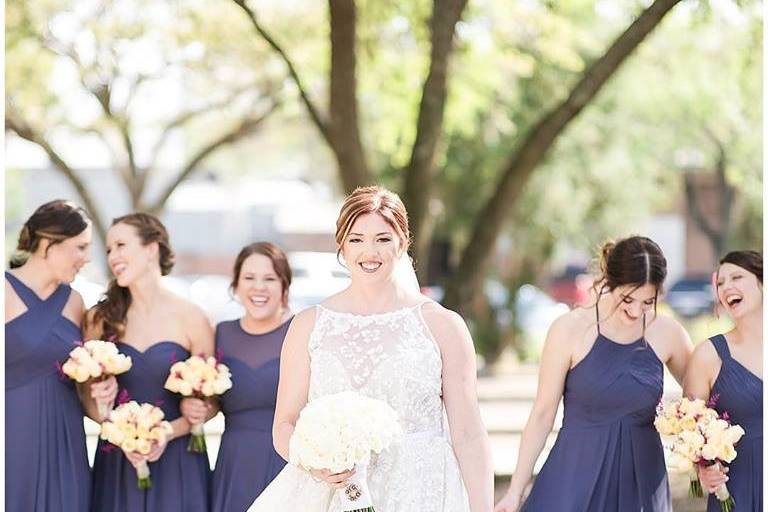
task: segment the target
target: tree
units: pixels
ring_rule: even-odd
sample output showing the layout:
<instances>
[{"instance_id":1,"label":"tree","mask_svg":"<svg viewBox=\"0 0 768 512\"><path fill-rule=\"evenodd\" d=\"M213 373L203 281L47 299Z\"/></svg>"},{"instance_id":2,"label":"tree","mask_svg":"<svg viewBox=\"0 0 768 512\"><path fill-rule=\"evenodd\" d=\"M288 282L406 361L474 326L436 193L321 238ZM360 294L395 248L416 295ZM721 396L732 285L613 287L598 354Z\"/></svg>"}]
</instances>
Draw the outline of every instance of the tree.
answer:
<instances>
[{"instance_id":1,"label":"tree","mask_svg":"<svg viewBox=\"0 0 768 512\"><path fill-rule=\"evenodd\" d=\"M226 39L238 22L218 17L213 25L201 4L178 9L143 1L82 3L71 10L54 2L50 10L38 4L17 1L8 3L6 129L44 150L54 167L74 186L103 240L107 222L68 152L72 140L94 140L110 154L107 172L116 172L123 183L133 209L159 214L172 193L185 180L196 172L210 155L255 133L281 104L280 77L257 71L242 72L243 64L263 63L264 55L238 52ZM196 133L201 140L185 155L173 155L175 140L183 132ZM201 126L221 125L202 134ZM183 91L177 90L180 79L186 84ZM160 103L155 99L158 93L166 99ZM183 101L173 95L186 95Z\"/></svg>"},{"instance_id":2,"label":"tree","mask_svg":"<svg viewBox=\"0 0 768 512\"><path fill-rule=\"evenodd\" d=\"M680 0L656 0L642 12L602 55L589 65L564 99L535 122L507 160L493 194L485 203L455 272L447 285L445 302L448 307L460 308L476 291L497 238L508 215L510 205L517 200L534 170L545 158L549 150L571 122L597 94L618 68ZM331 57L330 68L330 122L325 121L303 86L298 71L285 50L260 22L254 9L244 0L232 0L245 12L256 32L284 61L312 120L337 158L342 183L347 191L372 179L362 145L361 128L357 112L356 6L353 0L329 0ZM436 152L442 133L449 78L447 67L454 49L455 31L467 4L459 0L434 0L430 18L430 53L427 76L423 83L414 140L408 165L403 170L402 194L409 212L415 239L415 258L426 262L426 251L431 239L427 228L428 206L434 194ZM329 126L337 126L344 131L344 137L334 137ZM356 155L354 159L344 159L347 153ZM342 104L350 110L340 113ZM341 125L333 121L345 120Z\"/></svg>"},{"instance_id":3,"label":"tree","mask_svg":"<svg viewBox=\"0 0 768 512\"><path fill-rule=\"evenodd\" d=\"M536 122L506 163L494 193L486 203L477 219L471 238L462 254L457 268L446 285L445 305L452 308L460 308L477 289L484 269L488 262L496 239L501 230L510 208L521 194L532 173L544 159L549 151L568 126L596 95L619 67L648 35L655 29L667 13L677 4L680 0L656 0L617 38L603 54L587 67L579 80L573 87L566 98Z\"/></svg>"},{"instance_id":4,"label":"tree","mask_svg":"<svg viewBox=\"0 0 768 512\"><path fill-rule=\"evenodd\" d=\"M363 145L358 111L357 82L357 8L354 0L329 0L330 36L329 105L327 119L310 97L291 59L276 39L260 22L255 11L246 0L233 0L244 12L253 25L254 29L284 61L311 119L336 157L342 185L347 194L357 187L371 184L376 176L371 172ZM405 176L403 195L416 241L416 255L424 254L430 239L424 233L428 221L427 206L431 197L425 193L435 177L434 159L442 129L447 93L449 59L454 49L454 32L466 5L466 0L435 0L429 24L431 34L429 68L423 84L415 138Z\"/></svg>"}]
</instances>

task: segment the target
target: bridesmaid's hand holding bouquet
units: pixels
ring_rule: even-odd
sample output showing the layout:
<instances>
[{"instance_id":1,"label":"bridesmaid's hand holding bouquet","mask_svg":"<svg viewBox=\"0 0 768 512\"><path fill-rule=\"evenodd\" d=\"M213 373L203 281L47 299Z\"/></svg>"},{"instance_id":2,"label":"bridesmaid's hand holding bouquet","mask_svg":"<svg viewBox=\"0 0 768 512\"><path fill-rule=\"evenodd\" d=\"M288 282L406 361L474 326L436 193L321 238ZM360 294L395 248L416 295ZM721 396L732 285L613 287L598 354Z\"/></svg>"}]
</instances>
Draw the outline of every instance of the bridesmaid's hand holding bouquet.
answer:
<instances>
[{"instance_id":1,"label":"bridesmaid's hand holding bouquet","mask_svg":"<svg viewBox=\"0 0 768 512\"><path fill-rule=\"evenodd\" d=\"M123 450L129 460L136 469L139 489L143 490L151 487L150 471L147 462L156 460L162 452L173 429L169 422L164 421L164 413L160 408L148 403L139 404L135 401L130 401L120 405L109 413L109 416L102 424L100 437Z\"/></svg>"},{"instance_id":2,"label":"bridesmaid's hand holding bouquet","mask_svg":"<svg viewBox=\"0 0 768 512\"><path fill-rule=\"evenodd\" d=\"M120 353L114 343L101 340L89 340L73 349L70 353L68 359L61 367L61 371L70 378L81 384L91 380L91 395L95 400L97 405L99 420L104 420L107 416L117 393L117 383L113 377L129 370L133 364L131 358Z\"/></svg>"},{"instance_id":3,"label":"bridesmaid's hand holding bouquet","mask_svg":"<svg viewBox=\"0 0 768 512\"><path fill-rule=\"evenodd\" d=\"M659 409L654 423L658 431L666 440L671 453L668 460L670 467L673 471L688 473L690 480L689 494L699 497L704 496L696 469L733 462L737 454L734 446L745 433L741 426L729 424L727 414L719 415L713 407L716 396L707 403L700 399L694 400L683 398ZM723 512L731 512L735 503L724 482L714 492L719 501Z\"/></svg>"},{"instance_id":4,"label":"bridesmaid's hand holding bouquet","mask_svg":"<svg viewBox=\"0 0 768 512\"><path fill-rule=\"evenodd\" d=\"M212 397L220 395L232 387L231 374L227 366L223 364L215 357L204 358L199 356L192 356L186 360L178 362L172 365L164 388L187 397L193 397L203 401L209 401ZM188 451L205 453L206 447L203 429L203 421L192 425L190 441L188 447Z\"/></svg>"}]
</instances>

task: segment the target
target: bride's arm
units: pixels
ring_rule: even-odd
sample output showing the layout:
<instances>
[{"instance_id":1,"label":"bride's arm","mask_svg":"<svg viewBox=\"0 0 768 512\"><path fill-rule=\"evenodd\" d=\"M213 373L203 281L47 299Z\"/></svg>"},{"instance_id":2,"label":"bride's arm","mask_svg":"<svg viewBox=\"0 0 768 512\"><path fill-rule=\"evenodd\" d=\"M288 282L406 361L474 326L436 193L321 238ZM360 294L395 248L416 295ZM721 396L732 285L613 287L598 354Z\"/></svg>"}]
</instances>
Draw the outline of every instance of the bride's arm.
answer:
<instances>
[{"instance_id":1,"label":"bride's arm","mask_svg":"<svg viewBox=\"0 0 768 512\"><path fill-rule=\"evenodd\" d=\"M310 308L298 314L291 323L284 340L280 358L280 371L275 414L273 426L273 442L275 450L285 461L289 460L289 442L294 430L300 412L307 403L310 377L310 360L308 350L308 341L315 322L315 308Z\"/></svg>"},{"instance_id":2,"label":"bride's arm","mask_svg":"<svg viewBox=\"0 0 768 512\"><path fill-rule=\"evenodd\" d=\"M443 370L442 378L443 398L449 423L452 443L467 491L472 512L490 512L493 506L493 471L489 440L486 429L480 416L476 387L476 357L471 336L462 318L457 314L433 303L423 307L424 318L441 351Z\"/></svg>"}]
</instances>

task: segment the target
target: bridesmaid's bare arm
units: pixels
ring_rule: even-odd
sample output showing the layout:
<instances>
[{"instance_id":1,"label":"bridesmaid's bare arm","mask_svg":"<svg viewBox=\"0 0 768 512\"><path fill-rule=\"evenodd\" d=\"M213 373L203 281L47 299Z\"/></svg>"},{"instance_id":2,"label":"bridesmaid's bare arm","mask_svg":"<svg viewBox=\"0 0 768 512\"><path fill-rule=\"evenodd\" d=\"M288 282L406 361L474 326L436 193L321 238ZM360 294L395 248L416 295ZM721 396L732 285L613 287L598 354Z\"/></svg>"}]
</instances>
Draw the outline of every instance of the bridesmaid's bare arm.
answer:
<instances>
[{"instance_id":1,"label":"bridesmaid's bare arm","mask_svg":"<svg viewBox=\"0 0 768 512\"><path fill-rule=\"evenodd\" d=\"M659 320L661 329L660 336L668 345L669 355L665 363L673 376L678 383L683 385L684 376L690 360L693 348L689 335L682 325L673 319L666 317L659 317Z\"/></svg>"},{"instance_id":2,"label":"bridesmaid's bare arm","mask_svg":"<svg viewBox=\"0 0 768 512\"><path fill-rule=\"evenodd\" d=\"M532 410L524 428L520 442L518 460L506 496L497 506L496 510L513 511L520 505L523 493L531 478L535 464L552 429L559 404L563 395L566 377L571 365L573 344L575 327L572 317L573 313L567 313L555 320L550 328L545 341L539 371L538 389Z\"/></svg>"},{"instance_id":3,"label":"bridesmaid's bare arm","mask_svg":"<svg viewBox=\"0 0 768 512\"><path fill-rule=\"evenodd\" d=\"M181 319L183 323L183 328L189 347L190 354L205 357L213 355L214 351L214 333L209 319L200 307L190 302L182 301L182 312ZM168 441L188 434L191 430L192 424L183 416L170 421L173 431ZM218 412L218 408L211 406L206 414L206 421L214 416ZM191 400L186 398L181 401Z\"/></svg>"},{"instance_id":4,"label":"bridesmaid's bare arm","mask_svg":"<svg viewBox=\"0 0 768 512\"><path fill-rule=\"evenodd\" d=\"M716 377L720 370L721 364L720 358L711 342L705 340L697 345L690 360L683 382L683 395L687 397L708 400Z\"/></svg>"}]
</instances>

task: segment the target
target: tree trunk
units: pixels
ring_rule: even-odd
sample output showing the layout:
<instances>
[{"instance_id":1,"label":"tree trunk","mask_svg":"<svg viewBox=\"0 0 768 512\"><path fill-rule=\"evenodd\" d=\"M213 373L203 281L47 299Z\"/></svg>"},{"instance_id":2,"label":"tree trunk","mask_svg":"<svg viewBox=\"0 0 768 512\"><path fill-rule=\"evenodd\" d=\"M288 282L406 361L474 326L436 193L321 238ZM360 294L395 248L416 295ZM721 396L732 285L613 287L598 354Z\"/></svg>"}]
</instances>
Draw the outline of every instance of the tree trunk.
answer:
<instances>
[{"instance_id":1,"label":"tree trunk","mask_svg":"<svg viewBox=\"0 0 768 512\"><path fill-rule=\"evenodd\" d=\"M446 288L445 305L453 309L459 309L475 294L494 250L495 242L505 221L535 168L541 163L557 139L570 123L597 94L625 60L658 25L664 17L680 0L656 0L618 37L603 55L587 68L566 99L546 114L533 127L508 160L501 172L501 179L492 196L478 216L472 231L473 235L463 252L457 269L448 281Z\"/></svg>"},{"instance_id":2,"label":"tree trunk","mask_svg":"<svg viewBox=\"0 0 768 512\"><path fill-rule=\"evenodd\" d=\"M734 188L726 180L727 155L724 146L720 141L712 137L717 147L718 156L714 171L717 181L719 204L717 224L707 218L701 207L701 200L698 194L692 175L688 174L684 175L684 190L686 198L686 207L688 214L694 223L706 237L712 249L715 262L724 255L730 229L734 192Z\"/></svg>"},{"instance_id":3,"label":"tree trunk","mask_svg":"<svg viewBox=\"0 0 768 512\"><path fill-rule=\"evenodd\" d=\"M422 262L423 266L419 264L419 270L423 270L428 264L428 248L431 241L431 230L428 225L429 205L432 195L431 191L435 178L434 160L439 139L443 129L444 110L447 97L448 67L450 57L454 49L455 26L459 21L466 6L466 0L434 0L432 17L430 22L431 40L430 67L424 83L417 124L417 130L410 161L406 171L403 192L403 200L408 211L411 232L415 242L413 246L413 256L417 262ZM426 274L420 274L420 279L427 279Z\"/></svg>"},{"instance_id":4,"label":"tree trunk","mask_svg":"<svg viewBox=\"0 0 768 512\"><path fill-rule=\"evenodd\" d=\"M329 126L332 143L332 149L336 157L344 190L349 193L359 186L371 185L372 181L361 140L358 110L356 68L356 9L354 0L329 0L331 51L330 84L330 121Z\"/></svg>"}]
</instances>

